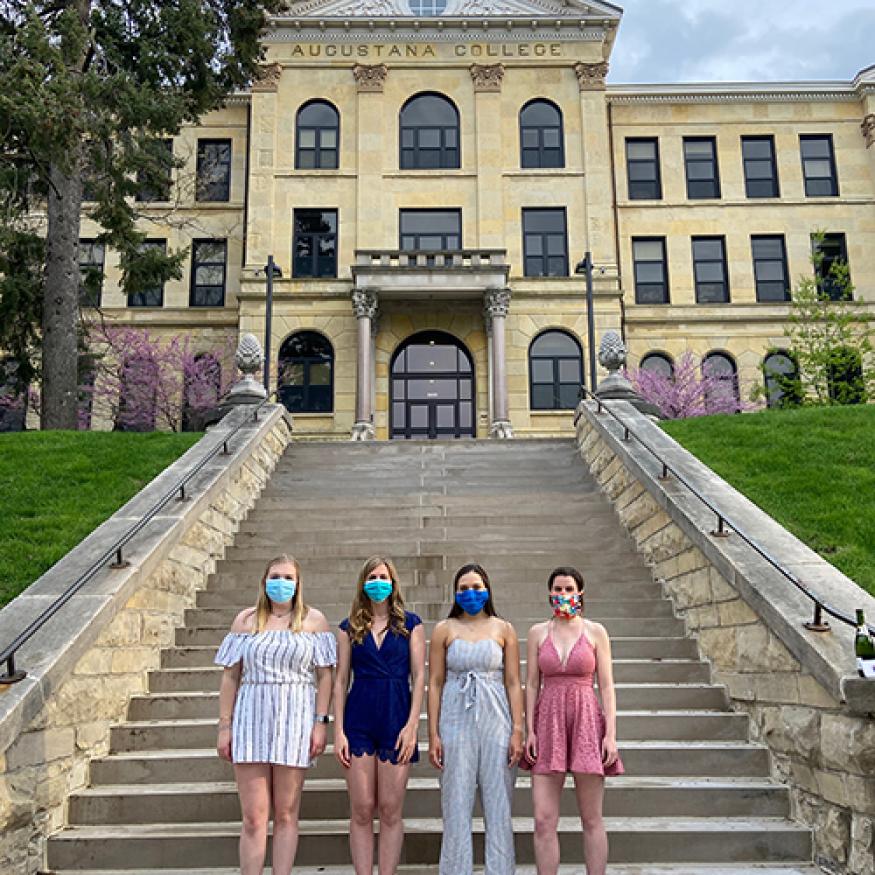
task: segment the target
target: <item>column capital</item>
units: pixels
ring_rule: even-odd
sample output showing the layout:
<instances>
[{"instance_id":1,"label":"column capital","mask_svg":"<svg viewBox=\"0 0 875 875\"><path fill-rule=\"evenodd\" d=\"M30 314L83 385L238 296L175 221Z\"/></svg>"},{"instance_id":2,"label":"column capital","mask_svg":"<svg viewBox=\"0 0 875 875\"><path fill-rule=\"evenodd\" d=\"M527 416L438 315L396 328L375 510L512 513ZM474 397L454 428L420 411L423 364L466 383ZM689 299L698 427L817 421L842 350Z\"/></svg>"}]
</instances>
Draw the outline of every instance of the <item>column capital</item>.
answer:
<instances>
[{"instance_id":1,"label":"column capital","mask_svg":"<svg viewBox=\"0 0 875 875\"><path fill-rule=\"evenodd\" d=\"M388 66L382 64L369 65L355 64L352 69L352 73L355 80L358 92L383 92L385 83L388 73Z\"/></svg>"},{"instance_id":2,"label":"column capital","mask_svg":"<svg viewBox=\"0 0 875 875\"><path fill-rule=\"evenodd\" d=\"M484 296L484 306L485 312L490 319L499 318L505 318L508 314L511 297L511 290L508 288L496 288L487 290Z\"/></svg>"},{"instance_id":3,"label":"column capital","mask_svg":"<svg viewBox=\"0 0 875 875\"><path fill-rule=\"evenodd\" d=\"M276 92L282 72L282 68L279 63L259 64L257 76L251 87L251 92Z\"/></svg>"},{"instance_id":4,"label":"column capital","mask_svg":"<svg viewBox=\"0 0 875 875\"><path fill-rule=\"evenodd\" d=\"M377 313L378 307L378 298L376 289L366 288L361 289L353 289L351 294L353 310L356 317L360 319L362 318L373 319Z\"/></svg>"},{"instance_id":5,"label":"column capital","mask_svg":"<svg viewBox=\"0 0 875 875\"><path fill-rule=\"evenodd\" d=\"M469 71L472 78L475 92L500 92L504 75L505 69L504 65L500 63L489 65L475 64L469 66Z\"/></svg>"},{"instance_id":6,"label":"column capital","mask_svg":"<svg viewBox=\"0 0 875 875\"><path fill-rule=\"evenodd\" d=\"M605 86L605 80L609 67L607 60L596 63L588 63L578 62L573 65L573 69L577 77L580 91L604 90Z\"/></svg>"},{"instance_id":7,"label":"column capital","mask_svg":"<svg viewBox=\"0 0 875 875\"><path fill-rule=\"evenodd\" d=\"M861 123L861 131L865 141L867 149L875 144L875 113L868 113L863 119Z\"/></svg>"}]
</instances>

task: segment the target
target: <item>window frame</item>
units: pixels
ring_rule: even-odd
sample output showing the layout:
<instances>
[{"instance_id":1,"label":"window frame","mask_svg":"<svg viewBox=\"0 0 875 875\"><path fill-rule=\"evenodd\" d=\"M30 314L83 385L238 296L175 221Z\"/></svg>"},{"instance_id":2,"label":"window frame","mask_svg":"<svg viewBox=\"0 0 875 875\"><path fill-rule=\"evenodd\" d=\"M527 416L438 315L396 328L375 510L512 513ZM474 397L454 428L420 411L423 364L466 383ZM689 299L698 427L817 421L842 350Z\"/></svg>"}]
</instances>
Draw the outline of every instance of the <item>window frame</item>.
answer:
<instances>
[{"instance_id":1,"label":"window frame","mask_svg":"<svg viewBox=\"0 0 875 875\"><path fill-rule=\"evenodd\" d=\"M311 329L302 329L294 331L285 338L280 345L277 355L277 389L279 402L285 405L291 414L333 415L335 411L335 367L336 355L334 347L329 338L321 332ZM301 409L294 409L288 406L281 395L280 377L282 373L282 366L289 363L302 364L304 377L302 384L303 405ZM283 347L293 338L300 335L312 335L327 343L328 353L328 359L316 355L304 356L289 356L283 360L282 355ZM328 363L329 369L328 396L328 407L321 409L312 409L312 404L308 403L310 399L312 385L310 379L311 366L320 365ZM325 384L318 384L323 389Z\"/></svg>"},{"instance_id":2,"label":"window frame","mask_svg":"<svg viewBox=\"0 0 875 875\"><path fill-rule=\"evenodd\" d=\"M141 170L137 174L137 181L138 189L135 197L135 201L142 204L159 203L166 203L171 202L173 182L172 174L173 166L173 138L160 138L156 141L162 143L161 148L165 149L168 155L167 175L160 190L156 192L149 191Z\"/></svg>"},{"instance_id":3,"label":"window frame","mask_svg":"<svg viewBox=\"0 0 875 875\"><path fill-rule=\"evenodd\" d=\"M562 112L559 106L547 98L539 97L530 100L521 107L518 116L518 122L520 145L520 169L565 169L564 132L564 121ZM543 105L555 111L558 117L558 125L536 125L523 123L523 113L528 109L538 105ZM558 149L544 146L544 136L546 131L558 131ZM525 142L525 132L537 132L538 147L526 147ZM555 163L546 160L545 152L558 152ZM531 162L526 156L536 159Z\"/></svg>"},{"instance_id":4,"label":"window frame","mask_svg":"<svg viewBox=\"0 0 875 875\"><path fill-rule=\"evenodd\" d=\"M338 269L339 212L338 208L306 207L295 208L292 213L292 250L291 254L292 274L293 278L323 280L337 278ZM323 233L300 232L298 226L299 215L304 214L331 214L334 218L334 231ZM333 259L333 270L329 273L320 273L319 268L320 260L319 241L333 239L334 246ZM309 239L311 248L310 254L311 272L303 273L299 272L297 251L298 241L303 238Z\"/></svg>"},{"instance_id":5,"label":"window frame","mask_svg":"<svg viewBox=\"0 0 875 875\"><path fill-rule=\"evenodd\" d=\"M691 236L691 243L694 284L697 304L705 305L730 303L731 299L728 270L725 236L718 235ZM720 264L722 277L721 282L724 294L720 300L707 300L702 296L701 286L707 285L712 286L718 284L713 282L701 283L698 274L698 265L703 264ZM720 259L706 258L696 258L696 243L716 243L720 244L721 255Z\"/></svg>"},{"instance_id":6,"label":"window frame","mask_svg":"<svg viewBox=\"0 0 875 875\"><path fill-rule=\"evenodd\" d=\"M164 307L165 282L161 282L160 286L157 286L142 290L134 295L127 294L127 307L135 309L156 309ZM166 238L147 238L143 243L143 248L161 248L166 256L168 242ZM144 298L143 302L135 302L135 298L139 296L145 296L157 292L157 297L158 303L149 303Z\"/></svg>"},{"instance_id":7,"label":"window frame","mask_svg":"<svg viewBox=\"0 0 875 875\"><path fill-rule=\"evenodd\" d=\"M398 142L399 150L399 170L441 170L461 168L461 133L460 114L458 108L450 98L438 92L424 91L411 96L402 106L398 113L399 136ZM443 101L453 110L455 121L455 125L418 125L404 124L403 115L418 99L432 96ZM425 147L420 143L420 134L425 131L439 131L440 144L437 148ZM422 154L437 151L439 158L437 165L433 166L423 163ZM405 132L413 132L414 145L404 147ZM448 146L446 142L447 131L454 131L456 146Z\"/></svg>"},{"instance_id":8,"label":"window frame","mask_svg":"<svg viewBox=\"0 0 875 875\"><path fill-rule=\"evenodd\" d=\"M227 292L228 244L227 238L198 238L191 241L191 262L189 300L189 307L206 308L212 308L225 307ZM221 263L217 261L209 261L203 262L197 261L196 256L199 246L206 245L217 245L221 244L224 255L221 264L222 270L221 303L203 303L196 300L198 288L216 288L212 285L198 284L196 280L198 267L216 267Z\"/></svg>"},{"instance_id":9,"label":"window frame","mask_svg":"<svg viewBox=\"0 0 875 875\"><path fill-rule=\"evenodd\" d=\"M666 237L662 236L631 237L631 248L633 271L633 278L635 293L635 304L645 306L663 306L671 303L670 287ZM660 261L655 261L650 259L642 260L636 259L635 249L636 243L658 243L662 246L662 257ZM663 281L659 283L648 282L644 283L639 282L638 275L638 267L647 264L662 264ZM643 300L642 289L646 287L660 287L664 287L663 300L657 301Z\"/></svg>"},{"instance_id":10,"label":"window frame","mask_svg":"<svg viewBox=\"0 0 875 875\"><path fill-rule=\"evenodd\" d=\"M398 217L398 247L401 252L446 252L461 251L463 247L462 233L463 229L462 222L462 208L446 207L448 208L399 208ZM458 219L457 232L448 232L432 233L428 235L418 232L411 232L405 233L404 224L404 218L414 215L439 214L455 215ZM404 246L404 237L417 237L417 243L422 236L441 236L443 245L439 248L424 248L420 245L413 247ZM458 247L447 245L450 237L458 237Z\"/></svg>"},{"instance_id":11,"label":"window frame","mask_svg":"<svg viewBox=\"0 0 875 875\"><path fill-rule=\"evenodd\" d=\"M106 250L105 244L98 242L96 238L79 238L77 252L77 259L80 279L78 291L80 308L87 309L99 309L102 304L102 295L105 276ZM99 283L96 290L96 296L93 300L87 297L88 290L85 284L85 272L92 270L99 273ZM85 246L90 247L90 253L93 257L95 247L100 249L100 261L89 260L82 261L82 251Z\"/></svg>"},{"instance_id":12,"label":"window frame","mask_svg":"<svg viewBox=\"0 0 875 875\"><path fill-rule=\"evenodd\" d=\"M817 234L811 234L811 247L814 264L815 278L819 294L832 301L850 300L853 298L841 297L833 293L835 287L830 278L830 272L834 263L841 262L847 267L848 286L851 287L850 268L848 259L847 238L845 232L827 232L823 234L824 243L828 240L839 243L840 254L834 257L823 253L818 244ZM817 262L820 256L820 263Z\"/></svg>"},{"instance_id":13,"label":"window frame","mask_svg":"<svg viewBox=\"0 0 875 875\"><path fill-rule=\"evenodd\" d=\"M741 399L738 366L736 359L732 354L724 350L711 350L702 358L701 367L702 377L716 379L730 384L733 396L737 405L737 412L741 411ZM708 374L706 370L707 362L720 360L730 363L732 370L730 375ZM706 406L709 401L709 395L706 390L705 395Z\"/></svg>"},{"instance_id":14,"label":"window frame","mask_svg":"<svg viewBox=\"0 0 875 875\"><path fill-rule=\"evenodd\" d=\"M675 366L673 358L667 353L656 350L648 352L640 359L638 367L638 372L652 373L666 379L673 380L675 373ZM664 362L668 366L669 372L667 376L661 373L646 367L646 363L650 360Z\"/></svg>"},{"instance_id":15,"label":"window frame","mask_svg":"<svg viewBox=\"0 0 875 875\"><path fill-rule=\"evenodd\" d=\"M307 171L312 170L339 170L340 134L340 113L335 105L329 101L322 98L315 98L307 101L298 108L295 119L295 169ZM300 116L305 110L314 105L319 105L329 108L334 114L336 122L333 126L327 125L301 125ZM301 147L300 138L302 130L315 132L315 145L311 147ZM326 147L322 145L323 131L333 131L335 135L335 147ZM313 152L314 162L311 166L304 166L301 162L302 152ZM333 158L324 162L324 153L333 153Z\"/></svg>"},{"instance_id":16,"label":"window frame","mask_svg":"<svg viewBox=\"0 0 875 875\"><path fill-rule=\"evenodd\" d=\"M683 151L687 198L689 200L719 200L721 196L721 188L719 168L719 162L716 136L690 136L683 138L682 146ZM708 143L711 147L711 157L707 158L695 157L691 158L687 153L687 145L695 143ZM690 172L691 165L707 164L713 164L713 176L709 179L699 178L691 179ZM693 194L690 186L706 183L713 185L713 194Z\"/></svg>"},{"instance_id":17,"label":"window frame","mask_svg":"<svg viewBox=\"0 0 875 875\"><path fill-rule=\"evenodd\" d=\"M756 299L758 303L785 303L791 301L791 296L785 234L759 235L751 235L751 250ZM762 242L767 240L780 241L782 253L780 261L783 273L784 297L780 298L764 296L761 291L761 285L777 282L774 280L760 280L757 275L757 263L776 263L779 259L771 258L757 258L755 247L756 242Z\"/></svg>"},{"instance_id":18,"label":"window frame","mask_svg":"<svg viewBox=\"0 0 875 875\"><path fill-rule=\"evenodd\" d=\"M534 411L561 411L573 409L577 406L580 386L584 384L585 376L582 348L580 341L569 331L561 328L552 327L539 332L530 342L527 355L529 376L529 410ZM550 355L533 353L534 346L540 339L551 334L561 335L572 341L576 349L576 355ZM562 386L572 386L572 381L562 381L561 376L561 362L575 361L579 365L580 380L573 383L575 390L575 401L569 406L563 406L561 402ZM553 403L548 406L536 404L535 397L535 386L552 386ZM552 380L549 382L541 380L536 382L534 362L552 362Z\"/></svg>"},{"instance_id":19,"label":"window frame","mask_svg":"<svg viewBox=\"0 0 875 875\"><path fill-rule=\"evenodd\" d=\"M197 143L195 198L196 203L223 203L230 202L231 182L233 158L233 140L229 138L198 138ZM207 181L203 179L206 168L207 159L206 152L207 148L215 146L227 146L227 160L215 162L216 166L224 168L220 181L212 180ZM205 188L209 186L221 186L218 195L213 195Z\"/></svg>"},{"instance_id":20,"label":"window frame","mask_svg":"<svg viewBox=\"0 0 875 875\"><path fill-rule=\"evenodd\" d=\"M568 250L568 232L567 211L565 207L522 207L522 233L523 275L528 278L545 278L566 277L570 276ZM548 238L560 236L557 232L537 232L527 230L526 224L528 218L538 214L549 214L561 215L562 220L563 260L563 273L550 273L550 259L559 257L549 253ZM529 254L528 240L535 237L540 238L541 251L540 255ZM529 260L541 260L541 272L534 273L529 270Z\"/></svg>"},{"instance_id":21,"label":"window frame","mask_svg":"<svg viewBox=\"0 0 875 875\"><path fill-rule=\"evenodd\" d=\"M766 403L768 409L779 409L791 406L796 406L801 402L802 390L798 363L790 350L780 349L773 349L764 356L761 367L763 377L764 395ZM769 361L780 357L791 363L793 367L792 376L774 371L769 371L768 367ZM787 391L778 383L782 376L796 385ZM787 402L781 403L783 398L791 399Z\"/></svg>"},{"instance_id":22,"label":"window frame","mask_svg":"<svg viewBox=\"0 0 875 875\"><path fill-rule=\"evenodd\" d=\"M662 200L663 196L661 176L661 163L658 137L626 137L625 142L625 154L627 170L627 192L629 200ZM634 193L632 184L639 185L643 184L641 180L633 180L631 170L633 166L652 164L655 170L655 181L646 183L654 186L655 195L645 195ZM648 159L629 158L629 146L633 144L652 144L654 148L654 158Z\"/></svg>"},{"instance_id":23,"label":"window frame","mask_svg":"<svg viewBox=\"0 0 875 875\"><path fill-rule=\"evenodd\" d=\"M799 134L800 153L805 197L838 197L840 192L838 178L833 135L829 134ZM807 172L806 161L823 161L823 158L806 158L803 144L820 140L826 141L829 148L829 157L830 173L828 177L811 175ZM809 187L825 179L829 179L832 189L826 193L812 192Z\"/></svg>"},{"instance_id":24,"label":"window frame","mask_svg":"<svg viewBox=\"0 0 875 875\"><path fill-rule=\"evenodd\" d=\"M780 197L780 187L774 134L766 135L743 135L741 139L742 161L745 184L746 197L750 199L774 199ZM758 183L762 183L764 179L756 179L749 176L748 167L749 163L758 162L763 162L767 159L759 158L753 158L745 156L745 145L755 143L768 143L770 154L768 160L771 167L771 176L769 180L772 186L772 193L766 194L756 194L751 191L751 186Z\"/></svg>"}]
</instances>

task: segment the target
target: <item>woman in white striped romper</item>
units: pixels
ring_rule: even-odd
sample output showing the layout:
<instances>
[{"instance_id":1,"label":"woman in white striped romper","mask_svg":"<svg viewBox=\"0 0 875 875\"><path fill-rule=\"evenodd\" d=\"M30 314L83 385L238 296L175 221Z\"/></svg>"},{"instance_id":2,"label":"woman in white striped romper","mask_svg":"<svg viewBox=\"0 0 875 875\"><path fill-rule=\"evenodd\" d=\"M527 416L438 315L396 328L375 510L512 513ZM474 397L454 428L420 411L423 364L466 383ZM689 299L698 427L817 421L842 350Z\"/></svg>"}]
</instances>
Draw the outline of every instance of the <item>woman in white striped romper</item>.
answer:
<instances>
[{"instance_id":1,"label":"woman in white striped romper","mask_svg":"<svg viewBox=\"0 0 875 875\"><path fill-rule=\"evenodd\" d=\"M517 765L523 753L523 695L520 682L519 645L514 626L495 615L488 575L480 565L472 564L461 567L454 578L455 600L448 619L436 625L430 645L428 705L429 753L432 764L441 771L441 793L444 830L440 858L440 875L473 875L472 818L475 796L479 788L485 823L485 875L515 875L515 860L511 805Z\"/></svg>"},{"instance_id":2,"label":"woman in white striped romper","mask_svg":"<svg viewBox=\"0 0 875 875\"><path fill-rule=\"evenodd\" d=\"M263 871L267 846L268 820L273 809L272 872L276 875L291 874L298 841L298 814L305 771L324 750L332 683L332 667L336 662L336 641L322 612L304 605L299 564L286 555L270 561L260 584L257 605L238 614L214 661L224 667L219 696L220 712L217 751L222 758L233 762L242 812L240 859L242 875L260 875Z\"/></svg>"}]
</instances>

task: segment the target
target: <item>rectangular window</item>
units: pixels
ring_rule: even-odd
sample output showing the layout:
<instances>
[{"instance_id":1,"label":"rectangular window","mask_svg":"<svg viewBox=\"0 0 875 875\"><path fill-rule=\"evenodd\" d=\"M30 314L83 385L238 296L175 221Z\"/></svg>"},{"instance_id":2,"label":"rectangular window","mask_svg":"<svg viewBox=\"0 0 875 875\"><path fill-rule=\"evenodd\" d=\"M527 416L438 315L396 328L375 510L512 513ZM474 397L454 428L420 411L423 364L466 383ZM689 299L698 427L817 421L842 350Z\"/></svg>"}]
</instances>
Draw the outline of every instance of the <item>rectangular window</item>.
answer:
<instances>
[{"instance_id":1,"label":"rectangular window","mask_svg":"<svg viewBox=\"0 0 875 875\"><path fill-rule=\"evenodd\" d=\"M399 214L399 248L404 251L456 251L462 249L462 217L460 209L432 210L402 209Z\"/></svg>"},{"instance_id":2,"label":"rectangular window","mask_svg":"<svg viewBox=\"0 0 875 875\"><path fill-rule=\"evenodd\" d=\"M198 140L196 194L196 200L206 202L226 202L230 200L231 162L232 148L231 139L220 140Z\"/></svg>"},{"instance_id":3,"label":"rectangular window","mask_svg":"<svg viewBox=\"0 0 875 875\"><path fill-rule=\"evenodd\" d=\"M669 304L669 290L665 238L657 238L632 238L632 245L636 304Z\"/></svg>"},{"instance_id":4,"label":"rectangular window","mask_svg":"<svg viewBox=\"0 0 875 875\"><path fill-rule=\"evenodd\" d=\"M566 215L564 208L531 208L522 210L523 230L524 275L528 277L555 277L569 276L567 246Z\"/></svg>"},{"instance_id":5,"label":"rectangular window","mask_svg":"<svg viewBox=\"0 0 875 875\"><path fill-rule=\"evenodd\" d=\"M800 146L806 197L837 196L839 193L832 135L800 135Z\"/></svg>"},{"instance_id":6,"label":"rectangular window","mask_svg":"<svg viewBox=\"0 0 875 875\"><path fill-rule=\"evenodd\" d=\"M227 250L227 240L193 240L192 245L192 263L190 297L190 305L196 307L224 307L225 297Z\"/></svg>"},{"instance_id":7,"label":"rectangular window","mask_svg":"<svg viewBox=\"0 0 875 875\"><path fill-rule=\"evenodd\" d=\"M848 260L847 255L846 238L844 233L828 233L821 236L812 234L812 250L815 261L815 271L818 288L822 296L831 300L850 300L851 282L847 268Z\"/></svg>"},{"instance_id":8,"label":"rectangular window","mask_svg":"<svg viewBox=\"0 0 875 875\"><path fill-rule=\"evenodd\" d=\"M133 308L140 307L163 307L164 285L162 281L154 286L143 289L128 296L128 306ZM142 250L160 250L161 254L166 254L167 246L167 241L162 239L147 239L142 246Z\"/></svg>"},{"instance_id":9,"label":"rectangular window","mask_svg":"<svg viewBox=\"0 0 875 875\"><path fill-rule=\"evenodd\" d=\"M779 190L774 138L773 136L750 136L741 138L743 163L747 198L774 198L779 197Z\"/></svg>"},{"instance_id":10,"label":"rectangular window","mask_svg":"<svg viewBox=\"0 0 875 875\"><path fill-rule=\"evenodd\" d=\"M173 148L173 139L162 139L153 142L154 149L150 149L149 164L149 171L139 170L137 174L138 191L135 199L140 202L167 202L171 199Z\"/></svg>"},{"instance_id":11,"label":"rectangular window","mask_svg":"<svg viewBox=\"0 0 875 875\"><path fill-rule=\"evenodd\" d=\"M306 209L295 209L294 213L293 262L293 275L297 277L320 278L331 278L337 276L337 232L338 214L337 210Z\"/></svg>"},{"instance_id":12,"label":"rectangular window","mask_svg":"<svg viewBox=\"0 0 875 875\"><path fill-rule=\"evenodd\" d=\"M662 198L661 180L658 142L657 138L626 138L626 153L628 184L628 195L630 200L649 199L657 200Z\"/></svg>"},{"instance_id":13,"label":"rectangular window","mask_svg":"<svg viewBox=\"0 0 875 875\"><path fill-rule=\"evenodd\" d=\"M78 257L80 276L80 306L84 308L96 308L101 305L102 287L104 275L105 249L103 244L91 239L84 239L79 241Z\"/></svg>"},{"instance_id":14,"label":"rectangular window","mask_svg":"<svg viewBox=\"0 0 875 875\"><path fill-rule=\"evenodd\" d=\"M784 302L790 300L787 262L784 235L771 235L769 236L752 236L751 241L757 300L761 302Z\"/></svg>"},{"instance_id":15,"label":"rectangular window","mask_svg":"<svg viewBox=\"0 0 875 875\"><path fill-rule=\"evenodd\" d=\"M725 239L721 237L693 237L692 242L693 263L697 303L705 304L714 303L726 303L730 300L725 248Z\"/></svg>"},{"instance_id":16,"label":"rectangular window","mask_svg":"<svg viewBox=\"0 0 875 875\"><path fill-rule=\"evenodd\" d=\"M683 144L687 184L687 199L715 199L720 197L720 187L716 147L716 140L713 136L699 138L684 138Z\"/></svg>"}]
</instances>

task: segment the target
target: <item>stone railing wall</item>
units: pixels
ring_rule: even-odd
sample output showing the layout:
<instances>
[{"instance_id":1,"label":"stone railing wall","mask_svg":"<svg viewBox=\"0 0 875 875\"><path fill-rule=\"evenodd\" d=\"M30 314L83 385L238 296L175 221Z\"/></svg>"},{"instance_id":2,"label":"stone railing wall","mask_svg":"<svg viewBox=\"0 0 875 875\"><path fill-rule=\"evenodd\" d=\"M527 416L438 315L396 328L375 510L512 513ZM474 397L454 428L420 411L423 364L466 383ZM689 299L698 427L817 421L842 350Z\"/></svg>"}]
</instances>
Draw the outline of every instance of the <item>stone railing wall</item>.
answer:
<instances>
[{"instance_id":1,"label":"stone railing wall","mask_svg":"<svg viewBox=\"0 0 875 875\"><path fill-rule=\"evenodd\" d=\"M184 609L194 606L195 598L267 481L290 439L290 422L281 406L263 408L256 423L251 409L234 409L207 435L23 593L0 612L0 645L9 642L105 551L191 468L195 466L243 420L247 423L229 443L230 455L217 454L186 487L188 501L171 501L124 550L129 568L101 571L18 652L15 666L28 672L25 680L0 689L0 871L7 875L31 875L44 869L45 838L64 825L66 796L87 784L90 758L108 753L111 725L124 720L130 696L146 692L148 670L158 668L161 649L173 644L174 629L182 624Z\"/></svg>"},{"instance_id":2,"label":"stone railing wall","mask_svg":"<svg viewBox=\"0 0 875 875\"><path fill-rule=\"evenodd\" d=\"M753 738L769 746L774 777L790 786L793 818L813 827L816 862L825 869L845 875L875 875L875 683L857 678L853 654L853 630L833 620L831 632L811 632L802 625L813 613L811 602L771 565L735 536L714 538L716 517L674 477L660 481L661 466L634 438L624 441L624 430L606 414L599 415L592 403L578 407L577 438L580 453L614 506L622 522L697 640L702 656L711 662L714 680L725 685L734 708L750 714ZM848 613L861 606L875 619L875 600L807 547L671 439L660 428L625 402L608 402L610 409L687 481L823 599Z\"/></svg>"}]
</instances>

